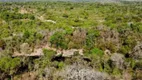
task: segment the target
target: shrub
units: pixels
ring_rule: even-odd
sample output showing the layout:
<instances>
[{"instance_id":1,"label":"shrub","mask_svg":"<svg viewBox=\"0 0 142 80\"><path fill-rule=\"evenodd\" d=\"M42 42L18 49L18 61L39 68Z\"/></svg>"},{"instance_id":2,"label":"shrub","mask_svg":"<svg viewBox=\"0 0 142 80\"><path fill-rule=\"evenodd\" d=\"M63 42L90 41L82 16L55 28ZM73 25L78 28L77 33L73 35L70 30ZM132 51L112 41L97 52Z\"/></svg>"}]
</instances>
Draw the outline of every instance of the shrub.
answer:
<instances>
[{"instance_id":1,"label":"shrub","mask_svg":"<svg viewBox=\"0 0 142 80\"><path fill-rule=\"evenodd\" d=\"M120 53L127 54L130 50L131 49L127 46L122 46L119 50Z\"/></svg>"},{"instance_id":2,"label":"shrub","mask_svg":"<svg viewBox=\"0 0 142 80\"><path fill-rule=\"evenodd\" d=\"M91 50L91 54L94 54L99 56L103 56L104 52L98 48L95 48Z\"/></svg>"},{"instance_id":3,"label":"shrub","mask_svg":"<svg viewBox=\"0 0 142 80\"><path fill-rule=\"evenodd\" d=\"M55 52L51 50L45 49L43 49L43 54L44 52L45 58L46 58L50 60L52 59L52 58L55 54Z\"/></svg>"},{"instance_id":4,"label":"shrub","mask_svg":"<svg viewBox=\"0 0 142 80\"><path fill-rule=\"evenodd\" d=\"M4 12L1 17L3 17L1 18L7 21L10 21L16 19L30 19L34 20L35 18L33 15L29 14L23 14L12 12Z\"/></svg>"},{"instance_id":5,"label":"shrub","mask_svg":"<svg viewBox=\"0 0 142 80\"><path fill-rule=\"evenodd\" d=\"M32 20L36 19L35 18L33 15L29 15L28 18Z\"/></svg>"},{"instance_id":6,"label":"shrub","mask_svg":"<svg viewBox=\"0 0 142 80\"><path fill-rule=\"evenodd\" d=\"M4 48L5 46L5 42L2 40L0 40L0 48Z\"/></svg>"},{"instance_id":7,"label":"shrub","mask_svg":"<svg viewBox=\"0 0 142 80\"><path fill-rule=\"evenodd\" d=\"M104 65L104 71L108 73L112 73L112 67L113 69L112 65L111 67L112 63L110 60L105 64Z\"/></svg>"},{"instance_id":8,"label":"shrub","mask_svg":"<svg viewBox=\"0 0 142 80\"><path fill-rule=\"evenodd\" d=\"M6 73L10 75L14 74L18 68L19 66L20 68L20 63L21 63L19 58L13 58L13 59L9 57L4 57L0 59L0 70L5 72Z\"/></svg>"},{"instance_id":9,"label":"shrub","mask_svg":"<svg viewBox=\"0 0 142 80\"><path fill-rule=\"evenodd\" d=\"M39 69L45 69L43 68L47 67L51 66L51 62L52 64L51 60L55 54L56 52L51 50L43 49L44 56L41 58L34 61L35 63L35 64L39 65L38 68Z\"/></svg>"},{"instance_id":10,"label":"shrub","mask_svg":"<svg viewBox=\"0 0 142 80\"><path fill-rule=\"evenodd\" d=\"M35 33L35 38L40 40L43 39L43 35L39 33Z\"/></svg>"},{"instance_id":11,"label":"shrub","mask_svg":"<svg viewBox=\"0 0 142 80\"><path fill-rule=\"evenodd\" d=\"M69 16L67 14L63 14L63 16L64 18L68 18Z\"/></svg>"},{"instance_id":12,"label":"shrub","mask_svg":"<svg viewBox=\"0 0 142 80\"><path fill-rule=\"evenodd\" d=\"M142 71L140 70L139 70L135 71L135 73L133 75L133 80L141 80L142 78L142 74L141 76Z\"/></svg>"},{"instance_id":13,"label":"shrub","mask_svg":"<svg viewBox=\"0 0 142 80\"><path fill-rule=\"evenodd\" d=\"M61 32L57 32L53 34L50 38L51 45L52 44L56 45L57 48L63 48L63 49L67 48L67 44L65 40L65 33Z\"/></svg>"},{"instance_id":14,"label":"shrub","mask_svg":"<svg viewBox=\"0 0 142 80\"><path fill-rule=\"evenodd\" d=\"M136 64L136 61L135 60L131 58L128 58L124 61L128 64L126 65L132 68L132 69L135 68Z\"/></svg>"},{"instance_id":15,"label":"shrub","mask_svg":"<svg viewBox=\"0 0 142 80\"><path fill-rule=\"evenodd\" d=\"M24 35L23 36L25 39L30 37L30 32L26 30L25 32L24 30Z\"/></svg>"},{"instance_id":16,"label":"shrub","mask_svg":"<svg viewBox=\"0 0 142 80\"><path fill-rule=\"evenodd\" d=\"M121 75L121 70L117 68L114 68L112 74L115 75Z\"/></svg>"},{"instance_id":17,"label":"shrub","mask_svg":"<svg viewBox=\"0 0 142 80\"><path fill-rule=\"evenodd\" d=\"M58 68L61 69L65 66L64 62L59 62L58 64Z\"/></svg>"},{"instance_id":18,"label":"shrub","mask_svg":"<svg viewBox=\"0 0 142 80\"><path fill-rule=\"evenodd\" d=\"M93 48L95 44L95 39L98 39L96 38L100 36L100 32L96 30L90 29L87 34L86 39L86 47L89 49Z\"/></svg>"},{"instance_id":19,"label":"shrub","mask_svg":"<svg viewBox=\"0 0 142 80\"><path fill-rule=\"evenodd\" d=\"M135 62L135 64L134 68L137 69L142 69L142 60L140 61Z\"/></svg>"},{"instance_id":20,"label":"shrub","mask_svg":"<svg viewBox=\"0 0 142 80\"><path fill-rule=\"evenodd\" d=\"M110 50L112 52L116 52L118 48L115 43L111 42L107 42L109 43L106 43L106 48Z\"/></svg>"}]
</instances>

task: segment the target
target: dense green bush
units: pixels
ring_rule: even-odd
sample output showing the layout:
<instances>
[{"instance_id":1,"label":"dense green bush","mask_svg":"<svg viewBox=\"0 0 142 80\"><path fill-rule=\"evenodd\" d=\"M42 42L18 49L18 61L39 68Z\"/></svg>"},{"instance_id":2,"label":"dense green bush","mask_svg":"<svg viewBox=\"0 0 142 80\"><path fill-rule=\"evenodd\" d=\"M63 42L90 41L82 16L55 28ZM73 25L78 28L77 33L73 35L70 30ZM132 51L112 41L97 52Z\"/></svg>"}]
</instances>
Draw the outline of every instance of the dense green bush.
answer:
<instances>
[{"instance_id":1,"label":"dense green bush","mask_svg":"<svg viewBox=\"0 0 142 80\"><path fill-rule=\"evenodd\" d=\"M34 20L36 18L34 16L30 14L26 14L14 13L5 12L1 15L2 19L3 19L7 21L10 21L16 19L29 19Z\"/></svg>"},{"instance_id":2,"label":"dense green bush","mask_svg":"<svg viewBox=\"0 0 142 80\"><path fill-rule=\"evenodd\" d=\"M58 65L59 69L62 69L65 65L65 63L63 62L59 62Z\"/></svg>"},{"instance_id":3,"label":"dense green bush","mask_svg":"<svg viewBox=\"0 0 142 80\"><path fill-rule=\"evenodd\" d=\"M90 49L94 47L96 41L94 40L98 39L96 38L100 36L100 32L98 30L90 29L89 31L88 29L86 41L86 45L87 49Z\"/></svg>"},{"instance_id":4,"label":"dense green bush","mask_svg":"<svg viewBox=\"0 0 142 80\"><path fill-rule=\"evenodd\" d=\"M45 58L46 58L50 60L52 59L52 58L55 54L55 52L51 50L43 49L43 54L44 52Z\"/></svg>"},{"instance_id":5,"label":"dense green bush","mask_svg":"<svg viewBox=\"0 0 142 80\"><path fill-rule=\"evenodd\" d=\"M67 44L65 40L65 33L61 32L57 32L55 33L50 37L50 41L53 46L54 44L57 48L61 48L66 49L67 48Z\"/></svg>"},{"instance_id":6,"label":"dense green bush","mask_svg":"<svg viewBox=\"0 0 142 80\"><path fill-rule=\"evenodd\" d=\"M20 66L21 62L20 58L15 58L13 59L9 57L4 57L0 59L0 70L5 72L6 73L10 75L12 75L17 72L15 71L18 70L18 69L21 65Z\"/></svg>"},{"instance_id":7,"label":"dense green bush","mask_svg":"<svg viewBox=\"0 0 142 80\"><path fill-rule=\"evenodd\" d=\"M91 53L92 54L102 56L103 56L104 52L98 48L94 48L90 51Z\"/></svg>"},{"instance_id":8,"label":"dense green bush","mask_svg":"<svg viewBox=\"0 0 142 80\"><path fill-rule=\"evenodd\" d=\"M54 56L56 52L51 50L43 49L44 56L40 59L36 60L35 59L35 64L38 64L39 66L39 68L44 69L46 67L51 66L51 60Z\"/></svg>"}]
</instances>

